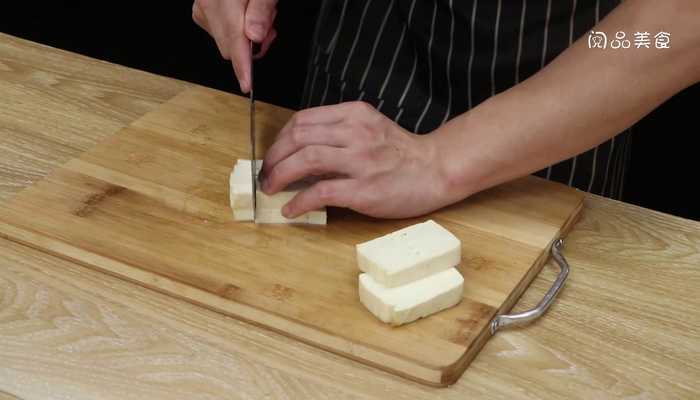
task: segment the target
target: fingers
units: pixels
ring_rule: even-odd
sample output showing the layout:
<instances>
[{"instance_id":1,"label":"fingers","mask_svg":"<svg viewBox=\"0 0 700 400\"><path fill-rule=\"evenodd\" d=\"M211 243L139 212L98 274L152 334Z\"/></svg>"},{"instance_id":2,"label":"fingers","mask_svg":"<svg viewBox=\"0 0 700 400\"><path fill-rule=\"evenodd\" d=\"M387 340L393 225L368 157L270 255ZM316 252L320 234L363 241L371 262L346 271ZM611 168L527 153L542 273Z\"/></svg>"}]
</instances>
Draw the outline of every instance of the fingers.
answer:
<instances>
[{"instance_id":1,"label":"fingers","mask_svg":"<svg viewBox=\"0 0 700 400\"><path fill-rule=\"evenodd\" d=\"M211 0L198 0L194 2L193 11L193 18L197 24L208 32L213 38L222 57L225 59L230 59L229 46L229 28L230 21L236 21L230 18L236 14L242 14L243 10L238 2L228 2L225 7L221 7L221 3Z\"/></svg>"},{"instance_id":2,"label":"fingers","mask_svg":"<svg viewBox=\"0 0 700 400\"><path fill-rule=\"evenodd\" d=\"M354 112L365 105L368 109L370 106L365 103L356 101L351 102L346 102L338 104L324 106L320 106L302 110L296 113L290 122L298 124L328 124L341 121L348 117L348 115Z\"/></svg>"},{"instance_id":3,"label":"fingers","mask_svg":"<svg viewBox=\"0 0 700 400\"><path fill-rule=\"evenodd\" d=\"M338 148L343 147L349 142L351 132L347 131L341 125L300 125L290 128L290 133L285 135L280 135L275 143L269 148L264 159L263 166L263 176L268 176L275 167L276 169L277 164L308 146L321 145Z\"/></svg>"},{"instance_id":4,"label":"fingers","mask_svg":"<svg viewBox=\"0 0 700 400\"><path fill-rule=\"evenodd\" d=\"M206 19L204 14L201 8L197 2L195 1L193 4L192 13L192 17L195 23L203 29L209 33L209 29L206 23Z\"/></svg>"},{"instance_id":5,"label":"fingers","mask_svg":"<svg viewBox=\"0 0 700 400\"><path fill-rule=\"evenodd\" d=\"M267 38L270 30L271 30L276 13L276 0L250 0L247 7L245 15L245 30L246 36L256 43L261 43Z\"/></svg>"},{"instance_id":6,"label":"fingers","mask_svg":"<svg viewBox=\"0 0 700 400\"><path fill-rule=\"evenodd\" d=\"M235 74L238 79L240 88L242 93L247 93L250 91L251 81L251 60L250 43L247 37L241 32L232 37L230 44L231 61Z\"/></svg>"},{"instance_id":7,"label":"fingers","mask_svg":"<svg viewBox=\"0 0 700 400\"><path fill-rule=\"evenodd\" d=\"M353 208L353 198L358 189L358 184L356 180L350 179L333 179L329 180L323 180L318 182L309 188L300 192L283 207L282 214L287 218L294 218L307 212L320 209L327 206Z\"/></svg>"},{"instance_id":8,"label":"fingers","mask_svg":"<svg viewBox=\"0 0 700 400\"><path fill-rule=\"evenodd\" d=\"M217 20L213 20L213 23L210 23L204 10L200 4L200 1L195 1L192 6L192 18L197 25L204 30L213 38L216 45L222 58L229 60L227 38L223 31L223 27Z\"/></svg>"},{"instance_id":9,"label":"fingers","mask_svg":"<svg viewBox=\"0 0 700 400\"><path fill-rule=\"evenodd\" d=\"M273 24L276 13L276 0L250 0L247 5L243 18L237 26L244 27L243 31L237 30L233 32L230 47L231 60L234 70L239 81L240 88L243 93L248 93L251 88L251 76L250 65L251 61L250 41L258 43L262 42L261 50L254 56L254 59L262 57L266 54L271 44L276 37L277 31L273 28ZM237 11L236 16L241 15Z\"/></svg>"},{"instance_id":10,"label":"fingers","mask_svg":"<svg viewBox=\"0 0 700 400\"><path fill-rule=\"evenodd\" d=\"M267 194L274 194L287 187L291 184L309 176L320 176L324 175L337 176L345 176L350 175L354 172L355 166L346 150L334 147L318 145L306 146L306 147L280 162L265 176L262 187L263 191Z\"/></svg>"},{"instance_id":11,"label":"fingers","mask_svg":"<svg viewBox=\"0 0 700 400\"><path fill-rule=\"evenodd\" d=\"M250 65L251 61L250 46L250 39L262 43L261 50L255 58L263 57L276 37L277 33L273 26L274 19L276 15L276 0L196 0L193 5L192 12L193 20L213 37L221 55L225 59L230 60L242 92L249 93L251 85L251 76Z\"/></svg>"},{"instance_id":12,"label":"fingers","mask_svg":"<svg viewBox=\"0 0 700 400\"><path fill-rule=\"evenodd\" d=\"M267 37L262 41L261 48L258 53L254 54L253 59L256 60L264 57L267 53L272 43L277 37L277 32L273 27L269 32Z\"/></svg>"},{"instance_id":13,"label":"fingers","mask_svg":"<svg viewBox=\"0 0 700 400\"><path fill-rule=\"evenodd\" d=\"M324 145L338 147L345 147L360 139L360 132L350 124L342 123L349 115L355 115L359 112L364 113L372 107L362 102L349 102L333 105L316 107L296 112L279 132L275 142L267 152L263 165L263 175L269 172L280 161L307 145Z\"/></svg>"},{"instance_id":14,"label":"fingers","mask_svg":"<svg viewBox=\"0 0 700 400\"><path fill-rule=\"evenodd\" d=\"M343 146L348 143L351 132L344 132L338 124L344 119L349 108L348 103L333 105L323 106L302 110L294 114L277 135L276 141L268 151L265 158L263 175L277 163L305 145L316 144L323 144L331 146Z\"/></svg>"}]
</instances>

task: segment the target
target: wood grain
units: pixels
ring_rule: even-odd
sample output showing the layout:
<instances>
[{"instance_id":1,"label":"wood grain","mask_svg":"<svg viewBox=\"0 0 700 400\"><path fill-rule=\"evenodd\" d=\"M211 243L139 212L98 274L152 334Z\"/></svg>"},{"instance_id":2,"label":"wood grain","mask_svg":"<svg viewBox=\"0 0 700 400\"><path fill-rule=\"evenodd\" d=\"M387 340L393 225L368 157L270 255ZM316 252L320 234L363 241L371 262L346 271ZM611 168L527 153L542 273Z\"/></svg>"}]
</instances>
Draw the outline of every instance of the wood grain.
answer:
<instances>
[{"instance_id":1,"label":"wood grain","mask_svg":"<svg viewBox=\"0 0 700 400\"><path fill-rule=\"evenodd\" d=\"M111 396L126 398L141 398L155 396L202 399L235 396L239 398L283 398L286 391L317 397L320 393L327 397L344 396L336 390L313 379L280 378L280 369L260 368L259 363L249 358L256 350L251 347L244 353L235 354L218 350L216 346L157 322L151 316L135 313L116 303L94 306L105 299L102 294L82 291L68 280L50 274L64 275L64 267L71 268L68 263L34 252L30 253L30 260L43 264L55 284L50 288L27 284L43 274L15 258L18 248L13 245L10 251L3 245L3 254L8 254L13 266L4 271L0 284L3 293L0 314L0 336L3 340L0 358L5 361L0 369L0 381L5 389L22 397L38 396L49 398L56 387L64 387L63 396L73 398L95 398L108 389ZM88 279L99 284L106 282L113 284L119 282L88 271L75 269L73 278ZM77 377L84 377L87 384L72 387L71 382ZM198 328L224 332L228 328L224 325ZM169 312L176 320L180 311L176 308ZM34 349L29 357L22 349L28 346ZM218 373L205 370L216 365ZM52 371L51 375L41 375L41 371ZM38 373L42 379L33 378Z\"/></svg>"},{"instance_id":2,"label":"wood grain","mask_svg":"<svg viewBox=\"0 0 700 400\"><path fill-rule=\"evenodd\" d=\"M138 71L139 79L131 79L135 71L122 67L24 41L0 33L0 121L0 150L3 155L0 159L0 175L7 178L0 181L0 199L6 198L45 175L48 171L64 163L81 151L86 150L185 88L188 84Z\"/></svg>"},{"instance_id":3,"label":"wood grain","mask_svg":"<svg viewBox=\"0 0 700 400\"><path fill-rule=\"evenodd\" d=\"M546 317L527 328L500 332L491 338L462 378L448 389L431 389L393 376L173 298L0 239L0 394L21 399L235 398L326 399L332 398L395 399L614 399L623 398L690 399L700 397L700 317L699 313L700 224L593 196L587 196L583 218L569 236L564 251L573 268L569 281ZM63 147L39 130L25 129L14 137L34 143L31 147L0 147L0 198L7 198L84 149ZM0 63L9 48L15 58L36 57L28 68L49 69L95 61L0 34ZM125 321L136 336L156 338L145 345L137 340L123 340L120 347L95 345L93 351L75 352L66 343L120 338L119 334L90 335L103 312L111 321ZM133 86L163 85L176 93L183 84L107 64L94 73L95 82L111 79L115 71L127 72ZM553 281L557 268L546 266L520 300L514 311L533 307ZM24 293L49 293L50 305L77 304L91 318L79 318L57 312L35 312L48 304L46 295L26 295L20 301L11 287L23 287ZM14 103L0 109L0 126L11 123L21 127L24 115ZM183 343L176 351L190 356L168 358L169 351L150 351L161 341ZM95 143L107 136L106 131L81 130L82 141ZM46 103L41 91L22 97L24 103ZM222 368L231 368L223 382L235 386L234 392L210 377L222 377ZM42 162L41 157L61 155L62 159L52 164ZM192 355L197 355L196 369L187 375ZM57 129L62 129L60 117L53 120ZM104 128L114 127L113 122L105 118ZM128 124L131 112L121 115ZM175 394L170 389L174 384L181 390ZM37 171L30 180L26 171ZM56 334L56 327L61 325L63 334ZM0 100L8 92L0 89ZM200 394L200 387L212 387Z\"/></svg>"},{"instance_id":4,"label":"wood grain","mask_svg":"<svg viewBox=\"0 0 700 400\"><path fill-rule=\"evenodd\" d=\"M19 398L9 393L2 391L0 391L0 400L18 400Z\"/></svg>"},{"instance_id":5,"label":"wood grain","mask_svg":"<svg viewBox=\"0 0 700 400\"><path fill-rule=\"evenodd\" d=\"M336 213L327 227L244 224L233 220L228 199L228 175L236 160L248 154L247 103L243 98L195 86L183 92L28 189L0 208L0 235L85 264L288 335L317 346L421 382L441 386L456 382L490 335L489 324L497 312L507 312L546 261L551 243L570 228L582 206L583 194L565 186L536 178L526 178L484 193L423 218L435 219L462 240L463 260L458 267L467 282L462 301L456 307L402 327L391 327L376 320L358 301L356 245L417 222L417 220L381 221L342 211ZM261 103L257 124L261 129L260 142L270 141L292 112Z\"/></svg>"}]
</instances>

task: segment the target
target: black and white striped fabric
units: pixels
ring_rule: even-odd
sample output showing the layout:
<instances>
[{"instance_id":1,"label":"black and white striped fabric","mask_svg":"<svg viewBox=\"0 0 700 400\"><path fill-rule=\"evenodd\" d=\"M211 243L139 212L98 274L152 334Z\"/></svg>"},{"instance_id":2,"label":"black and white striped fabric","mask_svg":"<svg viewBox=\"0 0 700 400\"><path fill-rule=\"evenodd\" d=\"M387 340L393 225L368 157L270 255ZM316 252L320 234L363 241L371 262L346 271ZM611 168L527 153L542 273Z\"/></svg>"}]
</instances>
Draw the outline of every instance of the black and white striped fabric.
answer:
<instances>
[{"instance_id":1,"label":"black and white striped fabric","mask_svg":"<svg viewBox=\"0 0 700 400\"><path fill-rule=\"evenodd\" d=\"M355 100L365 100L406 129L419 134L427 133L492 96L516 84L537 72L578 38L588 33L597 22L617 5L618 0L326 0L322 5L311 50L308 73L302 103L303 108ZM623 192L625 172L630 155L630 132L626 131L594 149L540 171L535 174L590 192L619 199Z\"/></svg>"}]
</instances>

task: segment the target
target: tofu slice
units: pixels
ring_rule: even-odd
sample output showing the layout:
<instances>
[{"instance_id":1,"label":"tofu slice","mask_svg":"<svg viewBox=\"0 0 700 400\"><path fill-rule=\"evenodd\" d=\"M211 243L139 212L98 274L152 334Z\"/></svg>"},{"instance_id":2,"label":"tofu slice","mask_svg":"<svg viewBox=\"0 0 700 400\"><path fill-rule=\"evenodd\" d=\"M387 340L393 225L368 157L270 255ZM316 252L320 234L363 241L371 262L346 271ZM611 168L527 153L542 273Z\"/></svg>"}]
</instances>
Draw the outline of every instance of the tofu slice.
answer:
<instances>
[{"instance_id":1,"label":"tofu slice","mask_svg":"<svg viewBox=\"0 0 700 400\"><path fill-rule=\"evenodd\" d=\"M359 269L369 274L377 283L390 288L401 286L449 269L460 264L461 256L461 243L459 239L446 229L432 220L407 227L370 241L356 245L356 250Z\"/></svg>"},{"instance_id":2,"label":"tofu slice","mask_svg":"<svg viewBox=\"0 0 700 400\"><path fill-rule=\"evenodd\" d=\"M281 208L301 190L308 186L310 181L296 183L283 191L271 196L267 195L261 191L257 190L257 223L279 224L284 223L298 223L322 225L327 224L327 215L325 209L310 212L293 219L285 218L281 213ZM234 219L238 221L253 221L253 215L251 171L252 164L250 160L239 159L229 177L230 199L230 205L233 211ZM262 166L262 160L258 160L256 165L259 171Z\"/></svg>"},{"instance_id":3,"label":"tofu slice","mask_svg":"<svg viewBox=\"0 0 700 400\"><path fill-rule=\"evenodd\" d=\"M234 219L240 221L252 221L253 217L252 190L251 175L250 177L251 163L249 160L239 160L230 175L229 182L230 205L233 211Z\"/></svg>"},{"instance_id":4,"label":"tofu slice","mask_svg":"<svg viewBox=\"0 0 700 400\"><path fill-rule=\"evenodd\" d=\"M274 209L262 209L258 208L256 218L256 223L269 224L296 223L297 224L326 225L327 223L327 215L325 211L311 211L292 219L285 218L281 213L280 208ZM248 220L253 220L252 208Z\"/></svg>"},{"instance_id":5,"label":"tofu slice","mask_svg":"<svg viewBox=\"0 0 700 400\"><path fill-rule=\"evenodd\" d=\"M378 283L367 273L359 274L359 295L361 303L374 315L382 321L396 326L408 323L454 306L460 302L463 296L463 278L456 268L451 268L430 276L396 288L389 288Z\"/></svg>"}]
</instances>

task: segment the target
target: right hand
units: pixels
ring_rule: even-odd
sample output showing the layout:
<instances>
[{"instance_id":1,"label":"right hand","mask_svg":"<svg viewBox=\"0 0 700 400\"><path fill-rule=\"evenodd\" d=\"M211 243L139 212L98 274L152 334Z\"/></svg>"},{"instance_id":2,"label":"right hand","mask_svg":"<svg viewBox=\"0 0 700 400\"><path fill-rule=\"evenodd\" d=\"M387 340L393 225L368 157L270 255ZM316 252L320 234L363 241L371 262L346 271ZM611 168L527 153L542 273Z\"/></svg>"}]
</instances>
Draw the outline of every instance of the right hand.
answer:
<instances>
[{"instance_id":1,"label":"right hand","mask_svg":"<svg viewBox=\"0 0 700 400\"><path fill-rule=\"evenodd\" d=\"M250 53L250 41L261 44L261 50L252 58L256 59L264 56L277 35L273 25L277 10L276 6L277 0L195 0L193 6L193 20L213 37L223 58L231 61L242 92L247 94L251 88Z\"/></svg>"}]
</instances>

